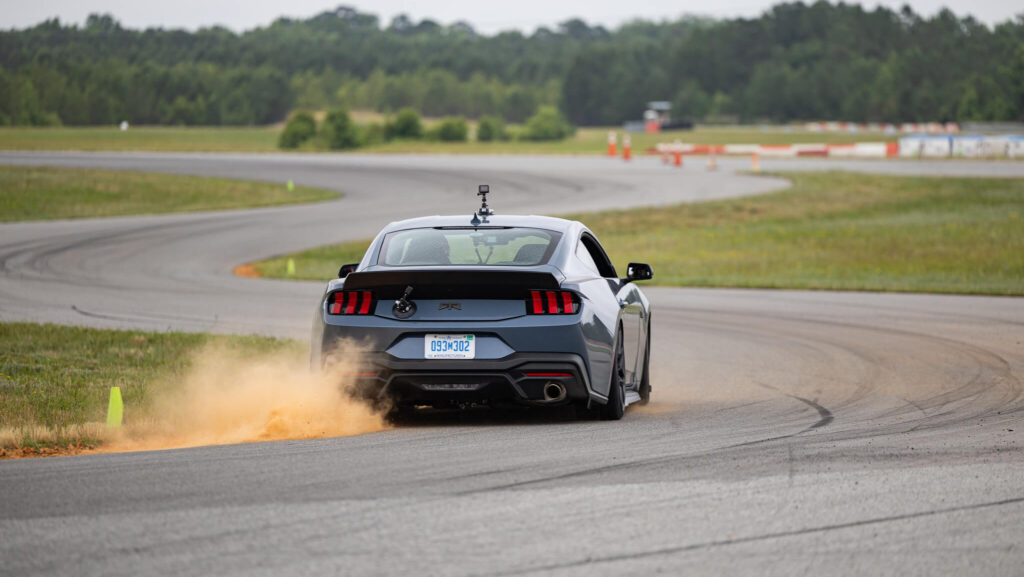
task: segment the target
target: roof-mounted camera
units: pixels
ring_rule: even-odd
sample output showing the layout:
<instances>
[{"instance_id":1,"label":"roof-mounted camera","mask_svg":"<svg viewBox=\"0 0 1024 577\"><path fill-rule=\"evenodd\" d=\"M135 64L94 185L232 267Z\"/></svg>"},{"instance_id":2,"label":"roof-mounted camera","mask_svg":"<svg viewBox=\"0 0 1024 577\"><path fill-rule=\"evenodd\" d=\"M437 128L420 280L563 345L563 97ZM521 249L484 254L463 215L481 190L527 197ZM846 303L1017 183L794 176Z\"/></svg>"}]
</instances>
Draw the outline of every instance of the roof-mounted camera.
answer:
<instances>
[{"instance_id":1,"label":"roof-mounted camera","mask_svg":"<svg viewBox=\"0 0 1024 577\"><path fill-rule=\"evenodd\" d=\"M487 204L487 196L490 192L489 185L484 184L479 186L477 195L482 197L482 205L477 214L483 217L490 216L494 214Z\"/></svg>"},{"instance_id":2,"label":"roof-mounted camera","mask_svg":"<svg viewBox=\"0 0 1024 577\"><path fill-rule=\"evenodd\" d=\"M481 206L476 213L474 213L471 223L475 226L479 225L481 222L486 223L487 221L487 217L492 216L494 213L492 209L488 207L487 200L487 196L490 192L489 185L483 184L478 186L478 191L477 195L481 197Z\"/></svg>"}]
</instances>

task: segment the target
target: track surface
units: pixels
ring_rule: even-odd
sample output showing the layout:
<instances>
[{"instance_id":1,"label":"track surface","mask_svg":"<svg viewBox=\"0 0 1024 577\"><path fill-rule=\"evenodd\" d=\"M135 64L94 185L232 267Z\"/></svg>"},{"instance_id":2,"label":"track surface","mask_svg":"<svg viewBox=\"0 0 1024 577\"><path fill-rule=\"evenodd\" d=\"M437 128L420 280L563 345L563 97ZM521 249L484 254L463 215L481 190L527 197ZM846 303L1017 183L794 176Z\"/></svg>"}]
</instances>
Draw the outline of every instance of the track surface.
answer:
<instances>
[{"instance_id":1,"label":"track surface","mask_svg":"<svg viewBox=\"0 0 1024 577\"><path fill-rule=\"evenodd\" d=\"M482 415L430 419L414 426L358 437L0 463L0 574L442 574L812 574L1021 575L1024 570L1024 394L1024 299L980 297L648 288L655 308L654 402L616 423ZM232 278L229 269L240 262L321 243L369 236L388 220L473 206L471 190L479 182L491 182L498 211L549 213L765 192L784 183L732 174L730 160L721 173L579 158L371 157L99 155L29 155L0 153L0 162L58 164L213 174L331 186L348 194L342 201L319 205L207 214L0 225L0 318L108 326L304 335L319 285ZM921 173L1019 174L1024 167L1011 163L845 163L843 168ZM765 169L821 169L835 164L764 161Z\"/></svg>"}]
</instances>

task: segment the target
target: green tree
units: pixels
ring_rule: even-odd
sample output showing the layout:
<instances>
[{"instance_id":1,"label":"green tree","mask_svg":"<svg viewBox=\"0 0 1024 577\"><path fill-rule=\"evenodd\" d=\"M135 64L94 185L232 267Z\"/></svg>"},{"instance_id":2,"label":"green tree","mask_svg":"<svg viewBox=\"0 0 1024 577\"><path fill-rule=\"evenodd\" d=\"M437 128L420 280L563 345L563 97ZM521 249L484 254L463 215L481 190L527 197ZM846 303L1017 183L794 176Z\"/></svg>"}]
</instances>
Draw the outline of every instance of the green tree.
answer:
<instances>
[{"instance_id":1,"label":"green tree","mask_svg":"<svg viewBox=\"0 0 1024 577\"><path fill-rule=\"evenodd\" d=\"M434 129L437 140L445 142L466 142L468 134L468 127L464 118L460 117L451 117L443 119Z\"/></svg>"},{"instance_id":2,"label":"green tree","mask_svg":"<svg viewBox=\"0 0 1024 577\"><path fill-rule=\"evenodd\" d=\"M962 121L967 120L979 120L981 116L980 104L977 92L975 88L972 84L968 83L965 87L957 108L956 117Z\"/></svg>"},{"instance_id":3,"label":"green tree","mask_svg":"<svg viewBox=\"0 0 1024 577\"><path fill-rule=\"evenodd\" d=\"M491 116L485 116L479 119L476 137L479 142L488 142L496 140L504 140L506 136L504 121L499 117Z\"/></svg>"},{"instance_id":4,"label":"green tree","mask_svg":"<svg viewBox=\"0 0 1024 577\"><path fill-rule=\"evenodd\" d=\"M420 139L423 135L423 128L419 113L415 110L407 107L400 110L392 122L388 123L387 130L388 138L407 139Z\"/></svg>"},{"instance_id":5,"label":"green tree","mask_svg":"<svg viewBox=\"0 0 1024 577\"><path fill-rule=\"evenodd\" d=\"M866 8L856 3L790 2L775 5L757 17L715 20L693 17L664 22L632 21L610 31L575 18L528 35L515 30L487 36L462 23L449 26L404 17L383 28L378 17L341 6L304 19L283 18L240 34L217 26L196 31L125 28L110 15L91 15L83 26L51 20L21 30L0 30L0 116L12 124L108 124L114 122L253 125L281 122L292 108L319 109L342 105L390 112L409 107L429 115L476 117L493 114L521 124L541 106L556 105L576 125L611 124L638 118L649 100L674 100L677 115L734 119L906 121L955 119L961 112L987 119L1024 119L1024 19L1015 18L991 27L944 10L925 18L908 9ZM979 107L962 103L967 79L971 78Z\"/></svg>"},{"instance_id":6,"label":"green tree","mask_svg":"<svg viewBox=\"0 0 1024 577\"><path fill-rule=\"evenodd\" d=\"M316 123L314 117L309 112L303 111L299 111L291 116L279 138L279 147L283 149L296 149L304 143L312 138L316 133Z\"/></svg>"},{"instance_id":7,"label":"green tree","mask_svg":"<svg viewBox=\"0 0 1024 577\"><path fill-rule=\"evenodd\" d=\"M1006 67L1006 74L1009 86L1008 106L1013 119L1020 121L1024 121L1024 42L1021 42L1017 47L1009 66Z\"/></svg>"},{"instance_id":8,"label":"green tree","mask_svg":"<svg viewBox=\"0 0 1024 577\"><path fill-rule=\"evenodd\" d=\"M327 147L332 150L341 150L358 148L360 144L358 129L352 121L347 109L338 108L328 112L322 126L323 137Z\"/></svg>"},{"instance_id":9,"label":"green tree","mask_svg":"<svg viewBox=\"0 0 1024 577\"><path fill-rule=\"evenodd\" d=\"M527 140L541 141L550 140L561 140L573 134L573 129L558 110L552 106L543 106L538 109L537 113L526 122L525 131L522 137Z\"/></svg>"},{"instance_id":10,"label":"green tree","mask_svg":"<svg viewBox=\"0 0 1024 577\"><path fill-rule=\"evenodd\" d=\"M672 113L674 118L684 119L703 120L709 113L711 106L711 98L707 93L702 90L700 86L696 81L690 80L684 86L678 93L672 103Z\"/></svg>"},{"instance_id":11,"label":"green tree","mask_svg":"<svg viewBox=\"0 0 1024 577\"><path fill-rule=\"evenodd\" d=\"M372 122L362 126L360 133L360 142L362 146L371 146L385 143L387 140L387 134L385 125L378 122Z\"/></svg>"}]
</instances>

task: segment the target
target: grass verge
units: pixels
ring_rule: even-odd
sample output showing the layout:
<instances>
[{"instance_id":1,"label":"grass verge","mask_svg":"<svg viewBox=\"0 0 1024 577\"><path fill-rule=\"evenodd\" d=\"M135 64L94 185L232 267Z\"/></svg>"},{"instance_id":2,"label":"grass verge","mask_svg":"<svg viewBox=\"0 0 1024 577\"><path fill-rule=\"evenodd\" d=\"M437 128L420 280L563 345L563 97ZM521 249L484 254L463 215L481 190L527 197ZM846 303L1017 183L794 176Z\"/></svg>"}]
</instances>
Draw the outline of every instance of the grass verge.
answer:
<instances>
[{"instance_id":1,"label":"grass verge","mask_svg":"<svg viewBox=\"0 0 1024 577\"><path fill-rule=\"evenodd\" d=\"M771 195L653 209L641 209L574 215L598 234L620 271L629 260L652 263L657 285L747 287L962 293L1024 295L1024 179L897 177L833 172L782 174L793 182L792 188ZM294 258L296 274L291 278L325 280L334 276L340 264L360 261L369 240L317 248L252 264L255 270L266 277L286 278L286 260Z\"/></svg>"},{"instance_id":2,"label":"grass verge","mask_svg":"<svg viewBox=\"0 0 1024 577\"><path fill-rule=\"evenodd\" d=\"M0 449L7 451L29 448L45 453L55 447L81 448L96 444L103 438L110 387L120 386L127 413L144 405L154 384L178 382L190 368L195 352L207 345L219 345L243 355L258 357L281 351L304 355L306 348L295 341L253 336L219 336L199 334L117 331L25 323L0 323Z\"/></svg>"},{"instance_id":3,"label":"grass verge","mask_svg":"<svg viewBox=\"0 0 1024 577\"><path fill-rule=\"evenodd\" d=\"M341 265L360 262L371 241L370 239L323 246L252 263L245 272L254 274L245 274L240 276L301 280L326 280L335 278ZM289 276L287 264L289 260L293 260L295 273ZM237 268L236 275L240 272Z\"/></svg>"},{"instance_id":4,"label":"grass verge","mask_svg":"<svg viewBox=\"0 0 1024 577\"><path fill-rule=\"evenodd\" d=\"M292 190L281 184L166 174L42 167L0 166L0 222L184 212L254 207L327 200L339 197L337 193L323 189L296 187Z\"/></svg>"},{"instance_id":5,"label":"grass verge","mask_svg":"<svg viewBox=\"0 0 1024 577\"><path fill-rule=\"evenodd\" d=\"M99 126L95 127L52 127L44 128L22 127L0 127L0 149L11 150L139 151L159 152L176 151L203 152L275 152L281 127L133 127L126 131L120 131L116 126Z\"/></svg>"},{"instance_id":6,"label":"grass verge","mask_svg":"<svg viewBox=\"0 0 1024 577\"><path fill-rule=\"evenodd\" d=\"M609 130L615 130L618 134L620 155L622 132L620 127L579 128L575 135L563 141L545 142L514 141L504 142L479 142L453 143L397 140L365 149L369 152L392 153L494 154L565 154L604 155L607 150L607 138ZM655 134L631 133L633 154L640 154L659 143L679 140L686 143L705 144L777 144L810 143L842 143L893 140L892 136L880 133L812 133L800 130L761 130L755 127L700 127L687 131L673 131Z\"/></svg>"},{"instance_id":7,"label":"grass verge","mask_svg":"<svg viewBox=\"0 0 1024 577\"><path fill-rule=\"evenodd\" d=\"M0 150L48 150L186 152L281 152L276 145L282 127L134 127L124 132L112 127L66 127L52 128L0 127ZM489 154L606 154L608 130L614 130L622 136L621 127L592 127L579 129L573 137L558 142L532 142L528 141L451 143L422 141L394 141L362 149L356 152L389 153ZM633 153L639 153L659 142L670 142L678 139L684 142L704 144L758 144L837 143L893 140L894 136L881 133L812 133L798 129L788 130L781 128L764 129L749 127L701 127L687 131L674 131L657 134L631 133ZM434 120L424 119L425 124L430 125Z\"/></svg>"}]
</instances>

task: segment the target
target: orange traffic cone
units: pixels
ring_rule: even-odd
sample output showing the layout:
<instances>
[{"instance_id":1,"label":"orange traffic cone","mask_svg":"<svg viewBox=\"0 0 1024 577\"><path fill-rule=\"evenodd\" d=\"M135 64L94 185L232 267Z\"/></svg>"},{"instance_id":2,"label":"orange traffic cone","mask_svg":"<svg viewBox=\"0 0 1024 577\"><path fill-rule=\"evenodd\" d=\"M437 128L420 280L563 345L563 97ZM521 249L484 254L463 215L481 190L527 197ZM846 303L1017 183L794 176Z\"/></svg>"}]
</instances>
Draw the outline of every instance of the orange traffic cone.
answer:
<instances>
[{"instance_id":1,"label":"orange traffic cone","mask_svg":"<svg viewBox=\"0 0 1024 577\"><path fill-rule=\"evenodd\" d=\"M760 172L759 154L755 152L751 158L751 170L754 172Z\"/></svg>"},{"instance_id":2,"label":"orange traffic cone","mask_svg":"<svg viewBox=\"0 0 1024 577\"><path fill-rule=\"evenodd\" d=\"M709 155L707 166L709 171L715 171L717 168L715 153L712 151Z\"/></svg>"},{"instance_id":3,"label":"orange traffic cone","mask_svg":"<svg viewBox=\"0 0 1024 577\"><path fill-rule=\"evenodd\" d=\"M674 166L678 167L682 167L683 165L682 156L682 152L680 151L674 151Z\"/></svg>"},{"instance_id":4,"label":"orange traffic cone","mask_svg":"<svg viewBox=\"0 0 1024 577\"><path fill-rule=\"evenodd\" d=\"M608 143L607 154L609 157L613 157L617 156L616 138L616 134L613 130L608 133Z\"/></svg>"},{"instance_id":5,"label":"orange traffic cone","mask_svg":"<svg viewBox=\"0 0 1024 577\"><path fill-rule=\"evenodd\" d=\"M623 161L631 161L631 138L627 133L623 138Z\"/></svg>"}]
</instances>

